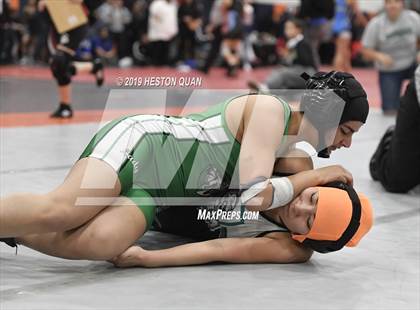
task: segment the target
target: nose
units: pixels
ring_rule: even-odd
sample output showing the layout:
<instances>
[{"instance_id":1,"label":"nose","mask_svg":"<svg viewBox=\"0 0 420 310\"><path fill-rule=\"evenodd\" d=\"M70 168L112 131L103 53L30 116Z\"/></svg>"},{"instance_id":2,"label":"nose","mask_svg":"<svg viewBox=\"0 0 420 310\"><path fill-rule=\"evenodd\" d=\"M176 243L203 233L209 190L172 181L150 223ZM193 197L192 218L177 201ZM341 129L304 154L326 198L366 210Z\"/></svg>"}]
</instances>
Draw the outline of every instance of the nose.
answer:
<instances>
[{"instance_id":1,"label":"nose","mask_svg":"<svg viewBox=\"0 0 420 310\"><path fill-rule=\"evenodd\" d=\"M296 205L296 215L297 217L301 216L305 216L304 217L313 215L314 211L314 206L310 204L308 204L304 202L298 202Z\"/></svg>"},{"instance_id":2,"label":"nose","mask_svg":"<svg viewBox=\"0 0 420 310\"><path fill-rule=\"evenodd\" d=\"M345 137L343 141L342 140L342 145L347 148L349 148L351 146L352 142L352 136L348 136L350 137Z\"/></svg>"}]
</instances>

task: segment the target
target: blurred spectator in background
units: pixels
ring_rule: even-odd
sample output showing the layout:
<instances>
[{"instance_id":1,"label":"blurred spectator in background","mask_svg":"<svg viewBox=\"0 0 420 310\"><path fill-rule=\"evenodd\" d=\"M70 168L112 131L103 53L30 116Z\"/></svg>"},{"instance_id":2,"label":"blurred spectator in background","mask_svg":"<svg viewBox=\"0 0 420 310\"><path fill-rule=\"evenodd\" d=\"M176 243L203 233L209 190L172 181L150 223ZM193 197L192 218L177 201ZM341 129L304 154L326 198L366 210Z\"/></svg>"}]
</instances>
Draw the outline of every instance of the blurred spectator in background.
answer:
<instances>
[{"instance_id":1,"label":"blurred spectator in background","mask_svg":"<svg viewBox=\"0 0 420 310\"><path fill-rule=\"evenodd\" d=\"M252 67L251 63L254 61L255 57L253 50L251 39L251 34L254 29L254 9L251 3L251 0L244 0L243 13L244 37L245 35L244 42L243 54L244 58L244 65L243 67L245 71L251 71Z\"/></svg>"},{"instance_id":2,"label":"blurred spectator in background","mask_svg":"<svg viewBox=\"0 0 420 310\"><path fill-rule=\"evenodd\" d=\"M285 39L284 30L286 21L292 17L285 4L277 4L271 7L266 5L262 6L258 5L255 10L255 14L256 22L255 26L258 32L255 36L254 34L252 38L253 49L257 58L256 61L256 65L274 65L279 63L279 57L277 50L279 46L284 47L285 45Z\"/></svg>"},{"instance_id":3,"label":"blurred spectator in background","mask_svg":"<svg viewBox=\"0 0 420 310\"><path fill-rule=\"evenodd\" d=\"M362 39L363 48L362 52L366 59L375 61L376 65L379 70L379 80L382 102L382 109L385 114L395 115L398 109L402 83L404 80L412 78L415 69L416 61L420 61L417 42L420 38L420 19L419 14L414 11L404 9L404 4L403 0L385 0L385 12L378 15L369 22Z\"/></svg>"},{"instance_id":4,"label":"blurred spectator in background","mask_svg":"<svg viewBox=\"0 0 420 310\"><path fill-rule=\"evenodd\" d=\"M19 15L20 6L20 2L15 0L1 0L0 3L0 63L7 63L14 62L22 56L22 46L24 41L28 34L25 26L22 22Z\"/></svg>"},{"instance_id":5,"label":"blurred spectator in background","mask_svg":"<svg viewBox=\"0 0 420 310\"><path fill-rule=\"evenodd\" d=\"M24 65L33 63L36 58L38 60L42 57L46 59L45 51L46 35L48 28L43 21L42 17L39 13L37 9L37 0L28 0L24 6L23 9L22 19L26 29L22 41L22 58L20 63ZM42 56L40 54L44 49L44 55Z\"/></svg>"},{"instance_id":6,"label":"blurred spectator in background","mask_svg":"<svg viewBox=\"0 0 420 310\"><path fill-rule=\"evenodd\" d=\"M347 4L348 0L336 0L335 10L335 14L334 19L332 23L332 30L335 40L335 53L333 63L334 70L338 71L351 72L351 44L352 36L351 28L350 11Z\"/></svg>"},{"instance_id":7,"label":"blurred spectator in background","mask_svg":"<svg viewBox=\"0 0 420 310\"><path fill-rule=\"evenodd\" d=\"M117 58L116 60L117 53L108 29L106 26L103 26L98 29L98 33L92 37L91 41L92 49L94 57L98 57L101 58L104 64L115 65L117 62Z\"/></svg>"},{"instance_id":8,"label":"blurred spectator in background","mask_svg":"<svg viewBox=\"0 0 420 310\"><path fill-rule=\"evenodd\" d=\"M9 0L2 0L0 3L0 63L6 63L10 61L12 57L11 56L11 32L10 28L11 20L11 15L9 5Z\"/></svg>"},{"instance_id":9,"label":"blurred spectator in background","mask_svg":"<svg viewBox=\"0 0 420 310\"><path fill-rule=\"evenodd\" d=\"M213 5L210 12L210 19L205 31L211 38L211 46L209 51L204 61L204 64L198 68L201 71L206 74L208 73L213 64L220 52L220 49L223 37L222 35L223 13L223 0L214 0Z\"/></svg>"},{"instance_id":10,"label":"blurred spectator in background","mask_svg":"<svg viewBox=\"0 0 420 310\"><path fill-rule=\"evenodd\" d=\"M173 0L154 0L151 4L149 8L148 31L148 39L150 46L150 52L153 65L158 65L158 66L171 64L170 53L171 44L178 32L177 10L177 3Z\"/></svg>"},{"instance_id":11,"label":"blurred spectator in background","mask_svg":"<svg viewBox=\"0 0 420 310\"><path fill-rule=\"evenodd\" d=\"M254 67L278 64L281 58L278 52L286 45L285 22L296 15L302 17L305 23L305 37L313 48L316 65L333 62L335 69L349 71L351 65L360 66L371 66L371 62L362 57L362 37L364 29L373 14L360 11L357 0L300 0L300 6L296 7L284 1L218 0L82 0L89 13L88 40L84 40L77 52L78 59L94 58L96 53L93 40L100 46L105 47L98 50L107 64L115 64L114 57L121 67L136 65L161 64L172 64L176 60L179 69L188 71L193 67L207 74L215 62L227 64L229 76L235 76L240 64L247 71ZM49 56L47 37L50 30L50 25L44 15L36 10L36 4L41 0L0 0L0 62L28 64L39 61L46 63ZM419 9L420 1L402 0L409 8ZM101 38L98 31L104 23L108 28L108 36ZM109 35L113 41L113 47L109 50ZM335 41L331 39L332 30L335 35ZM350 31L352 39L350 46Z\"/></svg>"},{"instance_id":12,"label":"blurred spectator in background","mask_svg":"<svg viewBox=\"0 0 420 310\"><path fill-rule=\"evenodd\" d=\"M298 13L298 18L306 20L305 35L313 50L317 66L320 66L319 48L321 43L327 41L331 38L331 25L330 21L335 15L335 0L301 0L301 4Z\"/></svg>"},{"instance_id":13,"label":"blurred spectator in background","mask_svg":"<svg viewBox=\"0 0 420 310\"><path fill-rule=\"evenodd\" d=\"M196 56L195 52L196 42L196 30L201 26L202 22L202 10L197 0L182 0L178 10L178 22L179 26L178 47L178 61L186 62L191 65Z\"/></svg>"},{"instance_id":14,"label":"blurred spectator in background","mask_svg":"<svg viewBox=\"0 0 420 310\"><path fill-rule=\"evenodd\" d=\"M240 51L243 38L243 6L241 0L223 0L223 15L222 34L223 38L222 45L222 55L227 67L227 76L231 77L235 77L240 64L241 58Z\"/></svg>"},{"instance_id":15,"label":"blurred spectator in background","mask_svg":"<svg viewBox=\"0 0 420 310\"><path fill-rule=\"evenodd\" d=\"M348 7L350 14L352 37L352 44L351 48L352 54L351 59L352 57L352 65L360 67L365 67L371 64L363 59L361 52L362 46L361 42L364 30L369 22L370 17L368 13L362 11L359 6L358 0L347 0Z\"/></svg>"},{"instance_id":16,"label":"blurred spectator in background","mask_svg":"<svg viewBox=\"0 0 420 310\"><path fill-rule=\"evenodd\" d=\"M75 60L80 61L89 61L93 60L94 54L93 46L92 44L92 40L89 38L87 38L80 42L78 49L76 51Z\"/></svg>"},{"instance_id":17,"label":"blurred spectator in background","mask_svg":"<svg viewBox=\"0 0 420 310\"><path fill-rule=\"evenodd\" d=\"M84 0L84 4L87 8L89 10L88 19L89 25L95 25L98 20L98 17L97 10L102 4L108 0Z\"/></svg>"},{"instance_id":18,"label":"blurred spectator in background","mask_svg":"<svg viewBox=\"0 0 420 310\"><path fill-rule=\"evenodd\" d=\"M279 3L281 4L275 4L272 9L271 26L271 28L270 33L276 37L279 38L284 38L285 34L284 35L285 22L295 15L290 12L289 13L289 9L286 4Z\"/></svg>"},{"instance_id":19,"label":"blurred spectator in background","mask_svg":"<svg viewBox=\"0 0 420 310\"><path fill-rule=\"evenodd\" d=\"M70 118L73 116L72 101L72 83L73 76L83 73L91 73L95 78L97 86L101 86L104 81L103 65L99 59L94 59L91 61L80 61L77 56L77 51L82 41L86 39L90 25L84 22L76 27L61 33L58 31L57 26L53 20L60 18L70 18L70 14L67 10L66 6L57 6L56 10L48 10L46 0L40 0L37 4L38 10L43 13L47 21L51 24L48 44L50 51L50 58L49 62L51 74L54 78L57 85L59 98L59 104L57 109L49 116L55 118ZM85 14L89 14L87 7L83 5L83 0L68 0L67 3L73 3L73 5L78 5Z\"/></svg>"},{"instance_id":20,"label":"blurred spectator in background","mask_svg":"<svg viewBox=\"0 0 420 310\"><path fill-rule=\"evenodd\" d=\"M146 49L148 43L147 39L148 19L149 4L150 0L134 0L131 8L132 14L132 19L131 23L127 26L128 34L128 44L131 48L132 53L134 57L137 61L146 61L145 57L141 51Z\"/></svg>"},{"instance_id":21,"label":"blurred spectator in background","mask_svg":"<svg viewBox=\"0 0 420 310\"><path fill-rule=\"evenodd\" d=\"M131 13L128 8L124 6L123 0L108 0L100 6L97 10L97 14L98 18L103 24L107 25L109 30L117 49L118 59L121 59L127 56L129 51L128 51L126 31L126 27L131 21L132 17Z\"/></svg>"},{"instance_id":22,"label":"blurred spectator in background","mask_svg":"<svg viewBox=\"0 0 420 310\"><path fill-rule=\"evenodd\" d=\"M260 83L253 81L248 81L248 86L251 90L264 93L268 93L274 89L305 89L305 80L300 76L303 72L307 72L309 75L313 75L317 70L315 60L312 49L309 43L305 41L303 33L304 24L301 20L295 19L290 19L285 26L285 33L288 40L285 48L280 48L279 52L281 57L282 65L271 73L265 83Z\"/></svg>"}]
</instances>

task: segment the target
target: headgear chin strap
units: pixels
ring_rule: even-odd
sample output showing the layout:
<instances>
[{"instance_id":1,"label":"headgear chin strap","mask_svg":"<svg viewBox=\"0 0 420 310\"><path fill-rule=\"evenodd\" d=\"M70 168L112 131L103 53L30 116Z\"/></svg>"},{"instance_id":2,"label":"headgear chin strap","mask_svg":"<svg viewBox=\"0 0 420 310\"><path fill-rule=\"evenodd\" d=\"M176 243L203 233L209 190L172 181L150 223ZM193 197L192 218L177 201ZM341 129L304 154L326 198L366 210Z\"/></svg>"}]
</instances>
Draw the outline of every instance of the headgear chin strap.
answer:
<instances>
[{"instance_id":1,"label":"headgear chin strap","mask_svg":"<svg viewBox=\"0 0 420 310\"><path fill-rule=\"evenodd\" d=\"M360 83L351 74L343 72L332 71L328 73L319 72L311 76L304 72L301 76L306 82L306 88L313 91L305 92L301 100L301 106L306 116L318 130L319 140L318 149L322 149L318 152L318 157L329 158L328 149L325 140L325 135L327 130L337 125L333 123L329 116L342 112L339 124L352 120L365 122L368 114L369 107L366 93ZM318 92L313 90L331 90L334 92ZM344 102L344 110L343 107L343 100Z\"/></svg>"},{"instance_id":2,"label":"headgear chin strap","mask_svg":"<svg viewBox=\"0 0 420 310\"><path fill-rule=\"evenodd\" d=\"M307 238L302 242L302 244L320 253L327 253L337 251L341 249L351 240L358 230L360 226L361 214L361 203L358 195L352 187L344 183L336 181L338 182L332 182L323 186L337 188L346 191L351 201L352 205L352 213L350 221L347 227L339 239L334 241L326 240L318 240ZM337 202L338 206L340 203L338 200ZM331 219L332 221L335 219Z\"/></svg>"}]
</instances>

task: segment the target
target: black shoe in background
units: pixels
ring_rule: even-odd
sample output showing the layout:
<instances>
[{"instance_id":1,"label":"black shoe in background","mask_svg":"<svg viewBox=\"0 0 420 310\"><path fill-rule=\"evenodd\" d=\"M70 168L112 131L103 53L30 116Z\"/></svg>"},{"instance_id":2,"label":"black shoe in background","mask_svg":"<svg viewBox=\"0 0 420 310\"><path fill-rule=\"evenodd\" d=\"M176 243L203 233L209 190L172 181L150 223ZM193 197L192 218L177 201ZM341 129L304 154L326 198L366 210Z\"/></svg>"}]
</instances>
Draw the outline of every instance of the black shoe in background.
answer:
<instances>
[{"instance_id":1,"label":"black shoe in background","mask_svg":"<svg viewBox=\"0 0 420 310\"><path fill-rule=\"evenodd\" d=\"M49 116L52 118L70 118L73 116L73 112L71 106L67 104L61 103L60 103L59 107Z\"/></svg>"},{"instance_id":2,"label":"black shoe in background","mask_svg":"<svg viewBox=\"0 0 420 310\"><path fill-rule=\"evenodd\" d=\"M394 124L387 129L385 133L381 139L377 148L370 161L369 167L370 173L373 179L373 180L378 181L380 177L379 176L379 172L380 168L379 165L382 160L383 156L387 153L391 146L392 139L395 128Z\"/></svg>"}]
</instances>

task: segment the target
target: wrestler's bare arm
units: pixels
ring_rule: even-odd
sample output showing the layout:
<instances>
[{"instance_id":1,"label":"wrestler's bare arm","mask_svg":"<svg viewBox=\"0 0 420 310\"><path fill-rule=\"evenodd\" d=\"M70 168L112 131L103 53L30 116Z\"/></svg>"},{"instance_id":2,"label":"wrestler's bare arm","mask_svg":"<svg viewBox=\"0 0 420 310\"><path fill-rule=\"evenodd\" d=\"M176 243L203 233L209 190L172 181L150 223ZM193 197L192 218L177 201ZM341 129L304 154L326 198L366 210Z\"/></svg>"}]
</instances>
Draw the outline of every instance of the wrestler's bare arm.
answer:
<instances>
[{"instance_id":1,"label":"wrestler's bare arm","mask_svg":"<svg viewBox=\"0 0 420 310\"><path fill-rule=\"evenodd\" d=\"M239 263L299 263L306 262L312 256L312 251L299 244L291 238L289 234L285 233L278 233L275 238L271 237L249 238L226 238L186 244L162 250L153 250L149 251L136 246L130 248L122 254L111 261L116 267L137 267L135 266L150 267L179 266L204 264L214 262Z\"/></svg>"},{"instance_id":2,"label":"wrestler's bare arm","mask_svg":"<svg viewBox=\"0 0 420 310\"><path fill-rule=\"evenodd\" d=\"M275 153L281 142L284 132L284 110L276 98L269 96L265 96L257 100L249 100L244 110L243 118L244 128L244 132L241 145L241 150L239 158L239 172L241 185L249 185L254 183L262 177L267 179L271 178L275 161ZM341 166L330 166L308 171L304 171L288 177L292 184L295 197L306 188L315 186L337 180L352 184L352 175ZM256 211L262 211L267 209L272 205L273 187L270 182L265 189L253 198L248 201L246 205L249 210Z\"/></svg>"}]
</instances>

